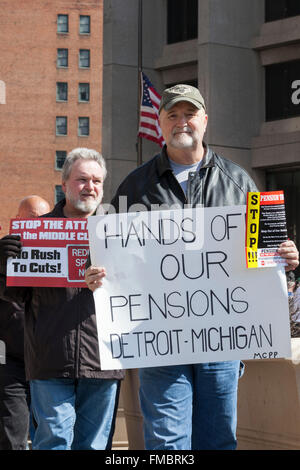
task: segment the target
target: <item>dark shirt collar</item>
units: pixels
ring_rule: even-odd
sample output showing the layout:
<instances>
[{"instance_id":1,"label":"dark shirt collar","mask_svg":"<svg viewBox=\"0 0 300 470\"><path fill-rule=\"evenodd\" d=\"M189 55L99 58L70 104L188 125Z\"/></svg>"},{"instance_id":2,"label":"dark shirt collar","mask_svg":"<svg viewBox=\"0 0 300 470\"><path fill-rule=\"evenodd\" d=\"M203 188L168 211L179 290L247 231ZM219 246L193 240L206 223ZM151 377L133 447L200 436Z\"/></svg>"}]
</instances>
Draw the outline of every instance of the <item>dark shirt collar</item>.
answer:
<instances>
[{"instance_id":1,"label":"dark shirt collar","mask_svg":"<svg viewBox=\"0 0 300 470\"><path fill-rule=\"evenodd\" d=\"M65 198L64 198L58 202L50 213L45 216L51 217L62 218L66 217L65 216L63 211L64 205L65 207L66 202Z\"/></svg>"},{"instance_id":2,"label":"dark shirt collar","mask_svg":"<svg viewBox=\"0 0 300 470\"><path fill-rule=\"evenodd\" d=\"M41 217L47 217L62 218L66 218L63 209L66 203L66 199L64 198L58 202L55 206L52 211L47 214L46 214ZM94 213L91 215L96 215L96 209ZM78 218L80 218L79 216Z\"/></svg>"}]
</instances>

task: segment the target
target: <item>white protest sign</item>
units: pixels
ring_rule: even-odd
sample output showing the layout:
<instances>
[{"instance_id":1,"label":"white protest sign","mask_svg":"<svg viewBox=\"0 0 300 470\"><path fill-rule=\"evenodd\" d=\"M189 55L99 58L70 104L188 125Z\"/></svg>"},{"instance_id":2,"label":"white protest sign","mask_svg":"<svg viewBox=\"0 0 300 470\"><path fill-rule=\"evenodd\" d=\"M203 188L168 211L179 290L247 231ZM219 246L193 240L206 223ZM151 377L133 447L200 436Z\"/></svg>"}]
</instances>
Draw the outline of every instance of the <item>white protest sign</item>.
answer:
<instances>
[{"instance_id":1,"label":"white protest sign","mask_svg":"<svg viewBox=\"0 0 300 470\"><path fill-rule=\"evenodd\" d=\"M90 217L88 223L91 259L93 265L106 267L107 274L102 287L94 291L101 362L102 369L133 368L241 359L253 359L287 357L291 354L287 290L284 269L280 266L262 270L247 269L245 259L245 206L222 207L118 214Z\"/></svg>"}]
</instances>

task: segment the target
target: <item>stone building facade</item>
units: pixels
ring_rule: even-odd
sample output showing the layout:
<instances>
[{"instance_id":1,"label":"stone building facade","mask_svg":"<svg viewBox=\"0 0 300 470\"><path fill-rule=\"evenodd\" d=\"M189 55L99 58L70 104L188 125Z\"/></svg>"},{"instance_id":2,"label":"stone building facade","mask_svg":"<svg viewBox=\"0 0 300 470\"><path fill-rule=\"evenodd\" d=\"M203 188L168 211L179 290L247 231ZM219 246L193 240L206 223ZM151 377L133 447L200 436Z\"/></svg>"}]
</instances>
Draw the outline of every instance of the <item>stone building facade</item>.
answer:
<instances>
[{"instance_id":1,"label":"stone building facade","mask_svg":"<svg viewBox=\"0 0 300 470\"><path fill-rule=\"evenodd\" d=\"M261 190L281 189L285 190L289 236L300 246L300 213L298 207L300 200L300 2L257 0L157 0L104 0L103 124L103 153L108 161L110 173L107 184L107 194L111 195L125 175L137 165L138 91L139 56L142 55L142 68L160 94L166 86L184 82L198 85L205 98L209 117L206 139L207 143L219 153L239 163L253 176ZM143 138L142 147L143 162L159 151L159 146ZM141 54L138 44L140 22L142 31Z\"/></svg>"}]
</instances>

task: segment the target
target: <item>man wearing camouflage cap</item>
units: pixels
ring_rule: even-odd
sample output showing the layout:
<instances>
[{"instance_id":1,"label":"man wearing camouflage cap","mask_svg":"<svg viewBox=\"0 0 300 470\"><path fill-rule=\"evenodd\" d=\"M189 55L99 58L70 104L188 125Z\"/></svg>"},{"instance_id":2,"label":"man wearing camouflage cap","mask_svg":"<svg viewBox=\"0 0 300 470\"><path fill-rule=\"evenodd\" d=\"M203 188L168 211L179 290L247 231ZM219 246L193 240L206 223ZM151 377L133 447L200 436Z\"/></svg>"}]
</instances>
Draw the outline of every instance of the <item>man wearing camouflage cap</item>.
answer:
<instances>
[{"instance_id":1,"label":"man wearing camouflage cap","mask_svg":"<svg viewBox=\"0 0 300 470\"><path fill-rule=\"evenodd\" d=\"M166 143L160 154L135 170L125 179L118 189L112 203L118 212L120 196L127 196L128 209L134 204L142 204L150 211L152 204L170 207L177 203L182 208L186 203L194 207L199 204L208 207L246 204L247 191L257 191L255 184L246 172L238 165L218 155L202 141L207 125L207 117L205 103L198 89L191 86L179 84L164 91L159 109L162 134ZM172 450L205 449L236 449L237 395L238 380L243 367L240 361L227 361L210 363L144 368L139 371L140 383L140 398L144 421L145 444L147 449L168 449ZM279 250L288 263L287 271L298 267L298 252L293 242L289 241L282 244ZM105 274L104 268L92 267L87 271L86 280L91 290L101 286L101 280Z\"/></svg>"}]
</instances>

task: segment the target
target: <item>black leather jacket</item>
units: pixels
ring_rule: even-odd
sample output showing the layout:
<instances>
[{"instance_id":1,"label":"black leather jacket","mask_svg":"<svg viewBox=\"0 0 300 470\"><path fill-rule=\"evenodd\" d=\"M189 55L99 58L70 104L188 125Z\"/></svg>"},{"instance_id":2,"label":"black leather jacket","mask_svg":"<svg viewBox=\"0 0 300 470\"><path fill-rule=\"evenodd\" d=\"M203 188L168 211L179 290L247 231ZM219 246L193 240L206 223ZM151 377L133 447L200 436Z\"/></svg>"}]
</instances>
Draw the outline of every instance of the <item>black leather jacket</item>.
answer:
<instances>
[{"instance_id":1,"label":"black leather jacket","mask_svg":"<svg viewBox=\"0 0 300 470\"><path fill-rule=\"evenodd\" d=\"M89 288L6 287L6 277L2 267L0 271L0 297L10 301L25 304L25 368L27 380L58 378L90 378L121 379L125 376L123 370L102 371L100 365L95 311L93 295ZM63 208L65 201L61 201L55 206L54 210L42 217L64 217Z\"/></svg>"},{"instance_id":2,"label":"black leather jacket","mask_svg":"<svg viewBox=\"0 0 300 470\"><path fill-rule=\"evenodd\" d=\"M6 353L6 360L10 359L18 363L22 367L24 367L24 306L12 302L8 302L0 298L0 340L5 343Z\"/></svg>"},{"instance_id":3,"label":"black leather jacket","mask_svg":"<svg viewBox=\"0 0 300 470\"><path fill-rule=\"evenodd\" d=\"M209 207L246 204L247 191L257 191L256 185L245 170L235 163L218 155L206 146L206 153L200 171L190 173L186 196L172 171L165 148L152 159L130 173L119 187L112 203L117 212L144 210L158 209L158 206L164 204L165 208L175 208L174 205L182 207L187 204L193 207L199 204Z\"/></svg>"}]
</instances>

